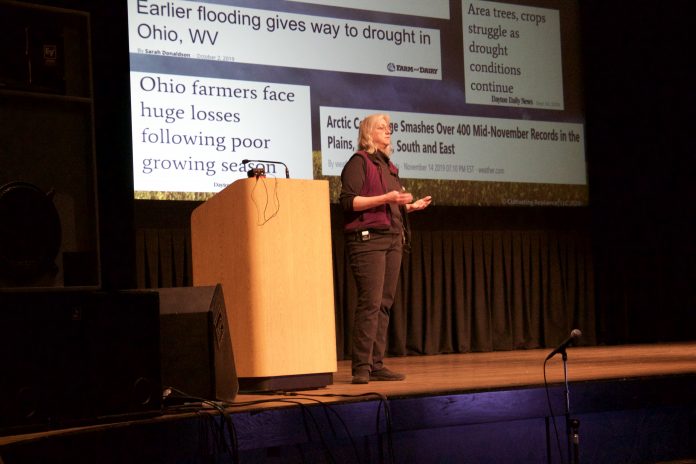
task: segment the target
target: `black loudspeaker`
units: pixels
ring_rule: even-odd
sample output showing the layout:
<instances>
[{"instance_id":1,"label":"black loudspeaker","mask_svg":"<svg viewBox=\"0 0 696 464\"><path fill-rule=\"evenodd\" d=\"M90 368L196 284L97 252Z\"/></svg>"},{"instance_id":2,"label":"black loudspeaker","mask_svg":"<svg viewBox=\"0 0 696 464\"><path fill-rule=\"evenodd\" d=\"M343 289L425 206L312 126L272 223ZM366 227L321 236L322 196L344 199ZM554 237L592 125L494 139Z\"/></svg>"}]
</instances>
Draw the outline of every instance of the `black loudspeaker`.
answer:
<instances>
[{"instance_id":1,"label":"black loudspeaker","mask_svg":"<svg viewBox=\"0 0 696 464\"><path fill-rule=\"evenodd\" d=\"M98 209L94 144L93 100L91 64L90 14L85 11L70 10L21 2L0 1L0 139L0 276L0 288L29 288L92 287L93 291L101 286Z\"/></svg>"},{"instance_id":2,"label":"black loudspeaker","mask_svg":"<svg viewBox=\"0 0 696 464\"><path fill-rule=\"evenodd\" d=\"M180 287L159 289L160 313L161 361L162 383L164 387L171 387L193 397L212 400L234 401L239 389L231 338L223 295L222 285L202 287Z\"/></svg>"},{"instance_id":3,"label":"black loudspeaker","mask_svg":"<svg viewBox=\"0 0 696 464\"><path fill-rule=\"evenodd\" d=\"M62 232L59 214L54 205L50 194L46 194L32 184L21 182L13 182L0 187L0 286L22 286L49 282L58 271L55 261L61 246Z\"/></svg>"},{"instance_id":4,"label":"black loudspeaker","mask_svg":"<svg viewBox=\"0 0 696 464\"><path fill-rule=\"evenodd\" d=\"M2 368L0 379L0 435L20 433L119 420L161 413L161 391L159 357L159 308L158 293L150 291L104 292L48 289L41 291L0 291L0 356Z\"/></svg>"}]
</instances>

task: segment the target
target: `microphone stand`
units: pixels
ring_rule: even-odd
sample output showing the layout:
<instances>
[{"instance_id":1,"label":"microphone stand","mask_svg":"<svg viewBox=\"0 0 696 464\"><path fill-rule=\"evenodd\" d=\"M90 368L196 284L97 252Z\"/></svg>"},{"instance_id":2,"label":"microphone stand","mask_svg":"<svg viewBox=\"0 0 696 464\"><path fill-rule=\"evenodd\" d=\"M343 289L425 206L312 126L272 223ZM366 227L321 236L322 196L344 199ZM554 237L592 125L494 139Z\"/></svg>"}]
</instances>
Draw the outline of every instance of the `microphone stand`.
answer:
<instances>
[{"instance_id":1,"label":"microphone stand","mask_svg":"<svg viewBox=\"0 0 696 464\"><path fill-rule=\"evenodd\" d=\"M565 394L565 411L566 427L568 446L568 462L572 464L579 464L579 428L580 422L576 419L571 419L570 414L570 392L568 379L567 358L567 354L565 348L562 351L562 357L564 374Z\"/></svg>"}]
</instances>

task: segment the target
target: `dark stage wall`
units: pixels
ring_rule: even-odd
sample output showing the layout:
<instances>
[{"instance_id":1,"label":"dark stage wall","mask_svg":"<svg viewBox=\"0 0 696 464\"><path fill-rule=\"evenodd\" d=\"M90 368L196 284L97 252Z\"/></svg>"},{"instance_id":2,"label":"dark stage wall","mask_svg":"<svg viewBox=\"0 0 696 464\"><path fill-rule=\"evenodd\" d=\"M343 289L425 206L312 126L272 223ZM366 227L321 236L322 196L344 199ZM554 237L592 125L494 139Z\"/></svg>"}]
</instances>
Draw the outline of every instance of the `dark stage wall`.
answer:
<instances>
[{"instance_id":1,"label":"dark stage wall","mask_svg":"<svg viewBox=\"0 0 696 464\"><path fill-rule=\"evenodd\" d=\"M693 120L694 91L684 63L689 34L685 19L679 12L688 4L683 1L669 1L660 10L653 10L647 5L633 5L629 8L620 2L581 1L584 27L587 121L587 143L591 199L591 227L596 274L597 312L606 316L603 340L612 343L652 340L692 339L696 305L696 254L694 225L696 192L693 181L696 165L688 120Z\"/></svg>"},{"instance_id":2,"label":"dark stage wall","mask_svg":"<svg viewBox=\"0 0 696 464\"><path fill-rule=\"evenodd\" d=\"M669 2L660 6L596 1L580 1L582 15L587 149L590 189L589 208L458 208L436 207L414 218L414 252L405 260L401 292L392 324L391 350L395 355L477 350L502 350L553 345L567 336L573 326L584 331L583 343L623 343L693 339L692 328L696 319L696 250L694 245L695 189L692 181L696 159L688 149L695 94L685 63L688 38L684 2ZM101 282L108 289L191 285L188 215L196 204L133 202L132 193L128 81L128 56L125 3L68 1L50 3L91 13ZM340 233L333 234L339 353L346 354L353 287L343 259ZM339 212L332 206L333 229L338 230Z\"/></svg>"}]
</instances>

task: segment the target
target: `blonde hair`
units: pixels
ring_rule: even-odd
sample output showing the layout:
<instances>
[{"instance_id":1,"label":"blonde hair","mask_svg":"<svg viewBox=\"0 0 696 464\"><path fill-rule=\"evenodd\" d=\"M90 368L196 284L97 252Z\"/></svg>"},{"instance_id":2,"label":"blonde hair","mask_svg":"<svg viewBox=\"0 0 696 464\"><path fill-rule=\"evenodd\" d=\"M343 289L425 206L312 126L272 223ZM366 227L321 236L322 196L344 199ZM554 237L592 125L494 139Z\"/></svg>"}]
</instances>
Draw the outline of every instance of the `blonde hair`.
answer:
<instances>
[{"instance_id":1,"label":"blonde hair","mask_svg":"<svg viewBox=\"0 0 696 464\"><path fill-rule=\"evenodd\" d=\"M381 114L373 114L366 117L359 123L358 148L365 151L370 154L374 154L378 150L372 139L372 133L379 122L384 121L388 126L390 123L390 118L388 114ZM385 155L391 155L392 151L392 146L388 145L384 151Z\"/></svg>"}]
</instances>

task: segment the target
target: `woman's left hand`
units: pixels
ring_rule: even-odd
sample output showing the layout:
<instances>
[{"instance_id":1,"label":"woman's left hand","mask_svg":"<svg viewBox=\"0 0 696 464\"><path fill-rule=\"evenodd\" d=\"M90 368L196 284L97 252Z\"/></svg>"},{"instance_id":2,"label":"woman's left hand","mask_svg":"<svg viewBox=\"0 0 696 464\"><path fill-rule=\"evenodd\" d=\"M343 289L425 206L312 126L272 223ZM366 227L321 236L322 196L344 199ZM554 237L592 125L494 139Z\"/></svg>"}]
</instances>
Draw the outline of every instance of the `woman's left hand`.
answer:
<instances>
[{"instance_id":1,"label":"woman's left hand","mask_svg":"<svg viewBox=\"0 0 696 464\"><path fill-rule=\"evenodd\" d=\"M432 197L430 196L426 196L408 205L407 204L407 208L408 212L416 211L424 209L430 205L432 201Z\"/></svg>"}]
</instances>

